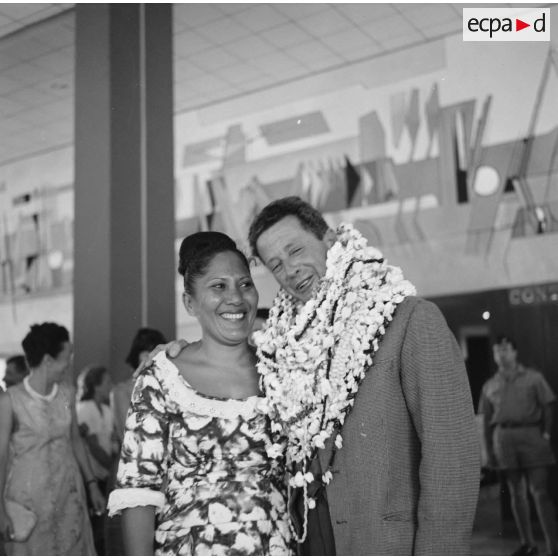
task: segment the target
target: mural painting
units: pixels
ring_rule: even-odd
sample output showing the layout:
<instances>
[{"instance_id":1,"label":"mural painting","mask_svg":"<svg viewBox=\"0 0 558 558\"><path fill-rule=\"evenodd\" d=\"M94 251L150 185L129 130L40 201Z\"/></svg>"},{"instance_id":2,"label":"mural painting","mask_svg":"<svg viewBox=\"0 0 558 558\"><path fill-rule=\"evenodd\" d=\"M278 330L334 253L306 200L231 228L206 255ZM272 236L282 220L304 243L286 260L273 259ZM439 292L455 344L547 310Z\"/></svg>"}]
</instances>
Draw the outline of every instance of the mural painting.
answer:
<instances>
[{"instance_id":1,"label":"mural painting","mask_svg":"<svg viewBox=\"0 0 558 558\"><path fill-rule=\"evenodd\" d=\"M324 212L332 226L344 221L352 222L393 261L415 275L414 280L429 294L462 292L527 283L545 267L550 281L558 272L557 266L535 261L538 256L558 247L558 125L544 133L535 133L541 104L548 101L547 82L558 77L558 58L551 48L546 58L534 105L523 109L529 112L529 125L525 135L505 142L486 144L484 131L491 123L492 95L445 105L440 101L439 84L433 83L427 96L415 88L390 95L390 112L388 116L371 111L358 117L357 158L340 152L338 156L300 160L295 175L264 183L255 175L242 187L236 176L239 167L251 168L245 152L251 141L237 123L221 140L186 147L186 154L195 152L216 159L221 155L220 165L203 184L195 174L196 215L182 222L184 235L200 227L226 231L247 249L245 236L251 219L268 201L287 195L298 195ZM388 134L396 148L406 138L407 158L397 162L389 155ZM417 156L418 134L422 131L428 145L421 156Z\"/></svg>"}]
</instances>

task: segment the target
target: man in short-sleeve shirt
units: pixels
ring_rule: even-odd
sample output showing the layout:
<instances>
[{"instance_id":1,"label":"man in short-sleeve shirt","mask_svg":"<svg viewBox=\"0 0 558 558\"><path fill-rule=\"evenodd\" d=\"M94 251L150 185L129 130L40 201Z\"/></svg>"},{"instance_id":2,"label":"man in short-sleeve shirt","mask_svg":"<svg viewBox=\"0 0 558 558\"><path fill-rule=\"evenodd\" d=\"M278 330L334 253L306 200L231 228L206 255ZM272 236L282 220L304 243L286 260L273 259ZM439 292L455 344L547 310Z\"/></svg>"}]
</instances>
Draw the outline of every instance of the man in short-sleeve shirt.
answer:
<instances>
[{"instance_id":1,"label":"man in short-sleeve shirt","mask_svg":"<svg viewBox=\"0 0 558 558\"><path fill-rule=\"evenodd\" d=\"M529 506L523 478L527 479L544 533L549 554L556 554L558 547L556 538L553 506L547 491L547 466L556 463L550 444L550 435L552 423L552 404L555 400L555 396L543 375L518 363L516 345L512 339L503 336L498 338L493 347L494 360L498 366L498 372L483 385L479 411L484 417L484 430L489 466L505 471L510 492L512 509L521 540L521 546L513 555L535 555L539 552L535 545L530 519Z\"/></svg>"}]
</instances>

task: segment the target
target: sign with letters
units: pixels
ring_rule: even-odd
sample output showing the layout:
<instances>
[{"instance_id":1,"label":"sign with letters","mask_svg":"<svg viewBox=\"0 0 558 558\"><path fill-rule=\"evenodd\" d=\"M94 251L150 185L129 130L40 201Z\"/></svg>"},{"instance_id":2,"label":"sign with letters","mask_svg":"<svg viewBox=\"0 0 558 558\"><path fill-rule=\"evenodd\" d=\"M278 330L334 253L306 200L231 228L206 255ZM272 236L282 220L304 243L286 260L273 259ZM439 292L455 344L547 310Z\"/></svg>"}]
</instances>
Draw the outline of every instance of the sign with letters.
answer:
<instances>
[{"instance_id":1,"label":"sign with letters","mask_svg":"<svg viewBox=\"0 0 558 558\"><path fill-rule=\"evenodd\" d=\"M558 283L550 283L552 284L537 285L513 288L508 291L509 302L511 306L527 306L547 304L558 304Z\"/></svg>"}]
</instances>

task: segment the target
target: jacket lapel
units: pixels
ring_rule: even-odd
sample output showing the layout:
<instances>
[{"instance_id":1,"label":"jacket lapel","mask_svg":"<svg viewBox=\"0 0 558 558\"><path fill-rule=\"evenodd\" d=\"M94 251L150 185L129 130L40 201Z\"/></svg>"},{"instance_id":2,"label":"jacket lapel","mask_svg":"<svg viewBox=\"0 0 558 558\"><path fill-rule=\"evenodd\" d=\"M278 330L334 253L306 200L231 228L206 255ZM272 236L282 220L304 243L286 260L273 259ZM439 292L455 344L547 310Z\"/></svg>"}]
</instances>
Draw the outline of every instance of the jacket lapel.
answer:
<instances>
[{"instance_id":1,"label":"jacket lapel","mask_svg":"<svg viewBox=\"0 0 558 558\"><path fill-rule=\"evenodd\" d=\"M318 457L320 464L322 473L327 471L330 459L332 455L333 449L333 443L334 437L330 437L325 443L325 448L318 451Z\"/></svg>"}]
</instances>

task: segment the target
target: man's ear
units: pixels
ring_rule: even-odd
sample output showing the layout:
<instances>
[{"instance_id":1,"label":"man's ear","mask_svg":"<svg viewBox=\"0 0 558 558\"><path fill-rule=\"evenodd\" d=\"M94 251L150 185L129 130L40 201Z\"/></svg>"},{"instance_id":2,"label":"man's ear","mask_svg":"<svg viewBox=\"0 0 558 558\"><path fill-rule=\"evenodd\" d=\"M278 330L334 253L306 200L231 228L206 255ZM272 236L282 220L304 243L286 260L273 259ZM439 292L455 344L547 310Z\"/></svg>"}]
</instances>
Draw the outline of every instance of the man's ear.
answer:
<instances>
[{"instance_id":1,"label":"man's ear","mask_svg":"<svg viewBox=\"0 0 558 558\"><path fill-rule=\"evenodd\" d=\"M328 249L330 248L334 245L337 240L337 236L334 230L328 228L322 239L326 245Z\"/></svg>"},{"instance_id":2,"label":"man's ear","mask_svg":"<svg viewBox=\"0 0 558 558\"><path fill-rule=\"evenodd\" d=\"M185 308L189 315L193 317L197 316L194 305L193 300L191 295L185 292L182 295L183 303Z\"/></svg>"}]
</instances>

